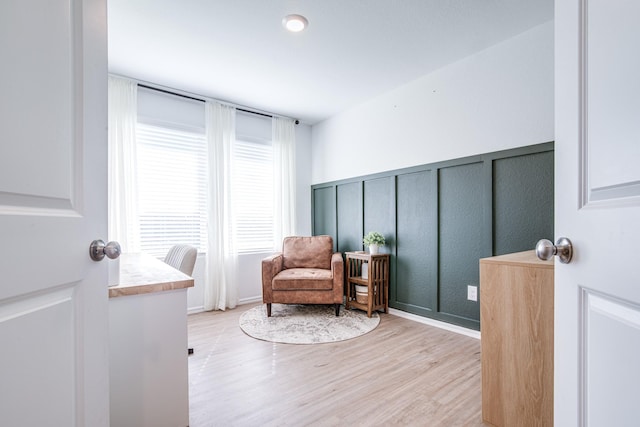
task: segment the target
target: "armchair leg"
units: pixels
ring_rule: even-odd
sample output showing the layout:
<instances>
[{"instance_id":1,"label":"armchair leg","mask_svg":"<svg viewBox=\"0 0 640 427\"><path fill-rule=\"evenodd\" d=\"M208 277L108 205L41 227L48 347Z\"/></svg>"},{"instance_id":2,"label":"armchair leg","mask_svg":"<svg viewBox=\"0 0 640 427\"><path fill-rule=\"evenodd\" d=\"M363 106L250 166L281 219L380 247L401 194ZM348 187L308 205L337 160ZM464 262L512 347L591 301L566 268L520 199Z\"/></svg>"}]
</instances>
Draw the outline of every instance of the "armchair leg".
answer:
<instances>
[{"instance_id":1,"label":"armchair leg","mask_svg":"<svg viewBox=\"0 0 640 427\"><path fill-rule=\"evenodd\" d=\"M266 303L267 313L267 317L271 317L271 303Z\"/></svg>"},{"instance_id":2,"label":"armchair leg","mask_svg":"<svg viewBox=\"0 0 640 427\"><path fill-rule=\"evenodd\" d=\"M341 304L337 303L335 305L335 309L336 317L340 316L339 315L340 309Z\"/></svg>"}]
</instances>

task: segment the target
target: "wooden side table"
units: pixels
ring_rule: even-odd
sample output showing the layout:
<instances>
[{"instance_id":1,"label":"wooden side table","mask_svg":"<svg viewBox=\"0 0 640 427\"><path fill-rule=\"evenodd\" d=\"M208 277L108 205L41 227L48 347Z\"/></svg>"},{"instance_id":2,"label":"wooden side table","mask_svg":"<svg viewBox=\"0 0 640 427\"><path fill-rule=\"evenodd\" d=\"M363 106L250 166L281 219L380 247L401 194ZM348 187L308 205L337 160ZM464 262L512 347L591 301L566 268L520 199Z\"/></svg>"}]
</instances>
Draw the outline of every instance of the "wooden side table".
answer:
<instances>
[{"instance_id":1,"label":"wooden side table","mask_svg":"<svg viewBox=\"0 0 640 427\"><path fill-rule=\"evenodd\" d=\"M346 252L346 309L353 307L366 311L369 319L374 311L382 309L384 313L388 313L389 262L390 258L388 254L379 254L373 255L363 252ZM355 285L367 286L368 290L366 303L357 302ZM366 262L367 266L366 269L368 272L367 277L362 278L363 266Z\"/></svg>"}]
</instances>

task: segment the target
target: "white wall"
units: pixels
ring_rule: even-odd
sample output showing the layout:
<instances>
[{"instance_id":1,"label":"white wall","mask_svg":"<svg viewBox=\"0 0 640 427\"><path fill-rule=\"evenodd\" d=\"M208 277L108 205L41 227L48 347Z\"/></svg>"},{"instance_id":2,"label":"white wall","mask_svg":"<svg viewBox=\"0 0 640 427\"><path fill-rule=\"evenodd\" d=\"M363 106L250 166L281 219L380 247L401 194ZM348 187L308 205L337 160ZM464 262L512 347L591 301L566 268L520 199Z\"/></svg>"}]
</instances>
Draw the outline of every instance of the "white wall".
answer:
<instances>
[{"instance_id":1,"label":"white wall","mask_svg":"<svg viewBox=\"0 0 640 427\"><path fill-rule=\"evenodd\" d=\"M310 192L311 180L311 129L309 125L301 124L296 126L296 170L297 228L297 235L311 235L311 196ZM238 273L237 278L239 304L262 300L261 273L261 260L271 253L240 254L238 261ZM194 287L188 290L187 301L189 313L203 311L204 299L203 287L205 270L205 255L199 254L194 270ZM253 134L260 129L260 124L254 121ZM237 127L244 126L239 121Z\"/></svg>"},{"instance_id":2,"label":"white wall","mask_svg":"<svg viewBox=\"0 0 640 427\"><path fill-rule=\"evenodd\" d=\"M296 235L307 236L311 235L311 193L310 188L311 184L312 140L312 131L309 125L299 124L296 128L296 177L297 175L296 186L297 190L296 195L297 216L296 217Z\"/></svg>"},{"instance_id":3,"label":"white wall","mask_svg":"<svg viewBox=\"0 0 640 427\"><path fill-rule=\"evenodd\" d=\"M261 260L271 253L255 253L253 254L244 254L239 256L237 278L239 303L241 304L258 301L262 301L261 272ZM204 282L206 254L199 254L195 265L193 274L194 282L194 287L187 290L187 304L189 313L194 313L204 311Z\"/></svg>"},{"instance_id":4,"label":"white wall","mask_svg":"<svg viewBox=\"0 0 640 427\"><path fill-rule=\"evenodd\" d=\"M312 127L312 183L314 184L511 148L554 140L553 22L549 21L517 36L434 72L344 112Z\"/></svg>"}]
</instances>

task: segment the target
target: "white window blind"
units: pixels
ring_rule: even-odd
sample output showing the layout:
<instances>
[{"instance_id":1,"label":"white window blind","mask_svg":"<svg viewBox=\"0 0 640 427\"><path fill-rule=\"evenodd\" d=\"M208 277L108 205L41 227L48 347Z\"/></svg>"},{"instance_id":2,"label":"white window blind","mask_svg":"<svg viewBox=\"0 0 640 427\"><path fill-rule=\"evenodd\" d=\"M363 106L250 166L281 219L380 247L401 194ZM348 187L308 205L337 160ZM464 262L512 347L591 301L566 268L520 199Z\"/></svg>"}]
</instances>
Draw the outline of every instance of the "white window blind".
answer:
<instances>
[{"instance_id":1,"label":"white window blind","mask_svg":"<svg viewBox=\"0 0 640 427\"><path fill-rule=\"evenodd\" d=\"M236 231L236 249L240 253L271 251L273 247L273 153L271 141L251 141L237 138L234 148L234 174L232 182L233 188L233 208Z\"/></svg>"},{"instance_id":2,"label":"white window blind","mask_svg":"<svg viewBox=\"0 0 640 427\"><path fill-rule=\"evenodd\" d=\"M157 257L163 257L173 244L189 244L198 248L199 252L206 251L207 239L206 190L207 186L206 145L204 132L195 132L159 125L138 122L137 129L138 169L140 233L142 251Z\"/></svg>"}]
</instances>

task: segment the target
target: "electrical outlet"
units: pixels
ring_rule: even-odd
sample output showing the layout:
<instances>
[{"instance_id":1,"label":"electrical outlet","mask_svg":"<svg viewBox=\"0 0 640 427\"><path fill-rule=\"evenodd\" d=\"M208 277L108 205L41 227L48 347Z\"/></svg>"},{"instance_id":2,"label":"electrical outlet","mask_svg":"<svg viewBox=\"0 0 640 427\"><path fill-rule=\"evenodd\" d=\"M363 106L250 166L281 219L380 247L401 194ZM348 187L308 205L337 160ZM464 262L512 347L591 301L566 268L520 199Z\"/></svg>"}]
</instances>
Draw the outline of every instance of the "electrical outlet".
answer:
<instances>
[{"instance_id":1,"label":"electrical outlet","mask_svg":"<svg viewBox=\"0 0 640 427\"><path fill-rule=\"evenodd\" d=\"M468 300L473 301L477 301L477 291L478 287L469 285L468 287L467 298Z\"/></svg>"}]
</instances>

